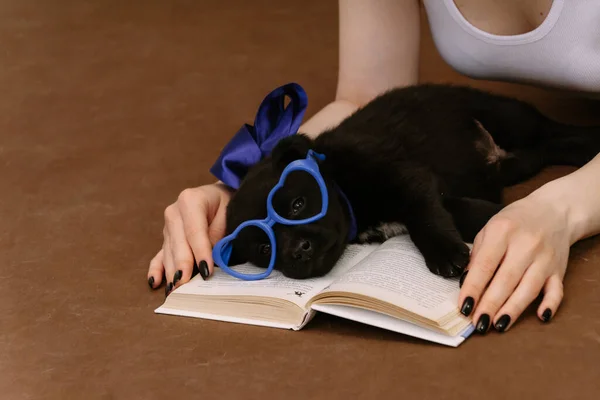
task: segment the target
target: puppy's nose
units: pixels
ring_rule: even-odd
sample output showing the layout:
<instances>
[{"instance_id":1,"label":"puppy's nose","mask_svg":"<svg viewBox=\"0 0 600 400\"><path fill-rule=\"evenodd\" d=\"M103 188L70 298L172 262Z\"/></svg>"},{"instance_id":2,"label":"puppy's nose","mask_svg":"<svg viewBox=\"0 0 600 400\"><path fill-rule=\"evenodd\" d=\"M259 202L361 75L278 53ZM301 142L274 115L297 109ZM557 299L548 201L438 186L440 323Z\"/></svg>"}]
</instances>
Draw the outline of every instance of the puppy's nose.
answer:
<instances>
[{"instance_id":1,"label":"puppy's nose","mask_svg":"<svg viewBox=\"0 0 600 400\"><path fill-rule=\"evenodd\" d=\"M310 260L313 254L313 249L310 241L302 239L298 242L296 247L292 254L292 257L297 260L306 261Z\"/></svg>"}]
</instances>

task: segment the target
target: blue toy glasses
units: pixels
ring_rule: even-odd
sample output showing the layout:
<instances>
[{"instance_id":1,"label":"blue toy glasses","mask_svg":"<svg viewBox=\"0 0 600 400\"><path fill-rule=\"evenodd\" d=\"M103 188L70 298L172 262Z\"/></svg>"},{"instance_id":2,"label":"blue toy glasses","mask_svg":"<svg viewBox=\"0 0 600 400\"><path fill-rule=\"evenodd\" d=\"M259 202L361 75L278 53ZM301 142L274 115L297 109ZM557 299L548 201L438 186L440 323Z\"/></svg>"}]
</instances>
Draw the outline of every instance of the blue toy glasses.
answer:
<instances>
[{"instance_id":1,"label":"blue toy glasses","mask_svg":"<svg viewBox=\"0 0 600 400\"><path fill-rule=\"evenodd\" d=\"M320 219L326 215L328 207L328 191L324 180L319 170L318 161L323 161L325 156L316 152L309 150L306 158L294 161L287 165L283 171L279 181L271 190L267 198L267 217L263 220L251 220L244 222L237 227L234 232L217 242L213 249L213 257L215 264L228 274L239 279L251 281L263 279L269 276L274 268L276 256L276 239L272 228L275 223L286 225L302 225L311 223ZM321 210L318 214L308 218L295 220L291 220L283 217L277 213L273 206L273 198L276 192L283 186L288 175L294 171L303 171L310 174L314 178L320 189L322 199ZM249 226L253 226L258 228L265 232L269 239L271 247L270 261L268 267L265 272L258 274L245 274L235 271L228 265L232 250L232 242L238 235L241 230Z\"/></svg>"}]
</instances>

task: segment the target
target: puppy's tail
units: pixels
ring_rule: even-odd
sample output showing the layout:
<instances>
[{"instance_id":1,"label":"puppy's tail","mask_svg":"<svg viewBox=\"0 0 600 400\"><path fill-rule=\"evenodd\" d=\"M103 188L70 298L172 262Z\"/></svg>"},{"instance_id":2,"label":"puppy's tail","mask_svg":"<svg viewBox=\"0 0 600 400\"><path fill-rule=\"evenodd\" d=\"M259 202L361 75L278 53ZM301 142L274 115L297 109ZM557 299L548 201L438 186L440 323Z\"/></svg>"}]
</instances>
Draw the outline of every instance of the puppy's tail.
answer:
<instances>
[{"instance_id":1,"label":"puppy's tail","mask_svg":"<svg viewBox=\"0 0 600 400\"><path fill-rule=\"evenodd\" d=\"M554 165L561 165L581 167L590 161L600 153L600 127L581 127L568 125L547 120L543 123L543 128L535 143L515 149L500 161L499 168L500 175L504 185L509 186L530 178L540 172L543 168Z\"/></svg>"},{"instance_id":2,"label":"puppy's tail","mask_svg":"<svg viewBox=\"0 0 600 400\"><path fill-rule=\"evenodd\" d=\"M558 122L547 117L531 104L512 98L500 95L485 93L475 90L467 90L467 104L476 120L480 122L491 135L495 143L503 149L510 153L525 153L536 156L543 166L552 165L570 165L579 167L587 163L600 152L600 126L576 126Z\"/></svg>"},{"instance_id":3,"label":"puppy's tail","mask_svg":"<svg viewBox=\"0 0 600 400\"><path fill-rule=\"evenodd\" d=\"M540 155L543 159L545 165L567 165L581 167L590 161L600 153L600 126L576 126L559 123L548 119L544 121L543 138L539 146Z\"/></svg>"}]
</instances>

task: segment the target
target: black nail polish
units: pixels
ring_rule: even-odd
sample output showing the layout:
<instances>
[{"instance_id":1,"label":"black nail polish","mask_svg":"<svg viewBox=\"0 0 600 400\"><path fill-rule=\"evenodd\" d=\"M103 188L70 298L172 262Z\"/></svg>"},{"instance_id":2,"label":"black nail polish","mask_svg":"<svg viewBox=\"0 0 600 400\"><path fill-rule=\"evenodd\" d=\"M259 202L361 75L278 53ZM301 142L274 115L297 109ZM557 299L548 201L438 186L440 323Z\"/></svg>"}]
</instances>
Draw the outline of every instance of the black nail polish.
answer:
<instances>
[{"instance_id":1,"label":"black nail polish","mask_svg":"<svg viewBox=\"0 0 600 400\"><path fill-rule=\"evenodd\" d=\"M150 277L148 280L148 284L151 289L153 289L154 284L155 280L154 282L154 277Z\"/></svg>"},{"instance_id":2,"label":"black nail polish","mask_svg":"<svg viewBox=\"0 0 600 400\"><path fill-rule=\"evenodd\" d=\"M481 334L485 334L487 331L489 326L490 320L490 318L488 314L484 314L480 316L480 317L476 327L477 332Z\"/></svg>"},{"instance_id":3,"label":"black nail polish","mask_svg":"<svg viewBox=\"0 0 600 400\"><path fill-rule=\"evenodd\" d=\"M495 327L498 332L504 332L508 326L510 324L511 320L510 316L505 314L501 316L499 320L496 322Z\"/></svg>"},{"instance_id":4,"label":"black nail polish","mask_svg":"<svg viewBox=\"0 0 600 400\"><path fill-rule=\"evenodd\" d=\"M171 283L168 283L165 288L165 297L169 295L172 290L174 285L173 285L172 281Z\"/></svg>"},{"instance_id":5,"label":"black nail polish","mask_svg":"<svg viewBox=\"0 0 600 400\"><path fill-rule=\"evenodd\" d=\"M474 304L474 300L473 298L469 296L464 301L461 309L461 313L466 316L469 316L471 313L473 309Z\"/></svg>"},{"instance_id":6,"label":"black nail polish","mask_svg":"<svg viewBox=\"0 0 600 400\"><path fill-rule=\"evenodd\" d=\"M549 322L552 316L552 312L550 308L548 308L543 312L542 317L542 321L546 323Z\"/></svg>"},{"instance_id":7,"label":"black nail polish","mask_svg":"<svg viewBox=\"0 0 600 400\"><path fill-rule=\"evenodd\" d=\"M182 272L183 271L179 270L174 274L173 283L174 286L182 277Z\"/></svg>"},{"instance_id":8,"label":"black nail polish","mask_svg":"<svg viewBox=\"0 0 600 400\"><path fill-rule=\"evenodd\" d=\"M462 288L464 281L467 275L468 271L464 271L464 272L461 276L460 280L459 281L459 288Z\"/></svg>"},{"instance_id":9,"label":"black nail polish","mask_svg":"<svg viewBox=\"0 0 600 400\"><path fill-rule=\"evenodd\" d=\"M199 269L200 274L205 281L209 274L208 266L206 262L204 260L200 262Z\"/></svg>"}]
</instances>

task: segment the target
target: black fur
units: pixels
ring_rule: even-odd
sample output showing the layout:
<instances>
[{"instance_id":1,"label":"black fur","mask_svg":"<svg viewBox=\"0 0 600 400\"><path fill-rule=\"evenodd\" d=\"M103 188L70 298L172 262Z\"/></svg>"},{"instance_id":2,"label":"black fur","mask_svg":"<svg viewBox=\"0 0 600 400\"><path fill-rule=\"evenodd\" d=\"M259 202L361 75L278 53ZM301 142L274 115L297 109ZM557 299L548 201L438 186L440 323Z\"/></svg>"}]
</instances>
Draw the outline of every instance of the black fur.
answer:
<instances>
[{"instance_id":1,"label":"black fur","mask_svg":"<svg viewBox=\"0 0 600 400\"><path fill-rule=\"evenodd\" d=\"M356 216L359 232L366 232L384 223L402 223L423 255L430 271L446 277L458 275L469 262L469 248L463 243L472 241L477 233L501 208L503 187L528 179L550 164L582 166L600 152L600 127L577 127L558 123L545 117L532 106L517 100L465 87L428 84L392 90L380 96L345 120L338 126L323 133L313 141L301 133L282 140L274 149L272 155L251 169L229 204L227 215L227 234L245 220L266 217L266 197L289 161L305 157L309 148L326 155L326 160L319 165L329 187L330 202L327 216L314 224L293 227L274 225L277 241L277 268L290 277L305 278L327 274L340 257L346 245L349 226L348 211L331 185L336 182L349 198ZM300 218L320 207L318 188L312 180L292 174L275 199L275 208L293 218ZM247 229L234 243L232 264L248 261L266 268L269 257L263 244L268 242L262 231ZM291 204L302 197L306 204L296 217L291 214ZM362 241L385 240L385 235L378 234L370 236L362 234Z\"/></svg>"}]
</instances>

